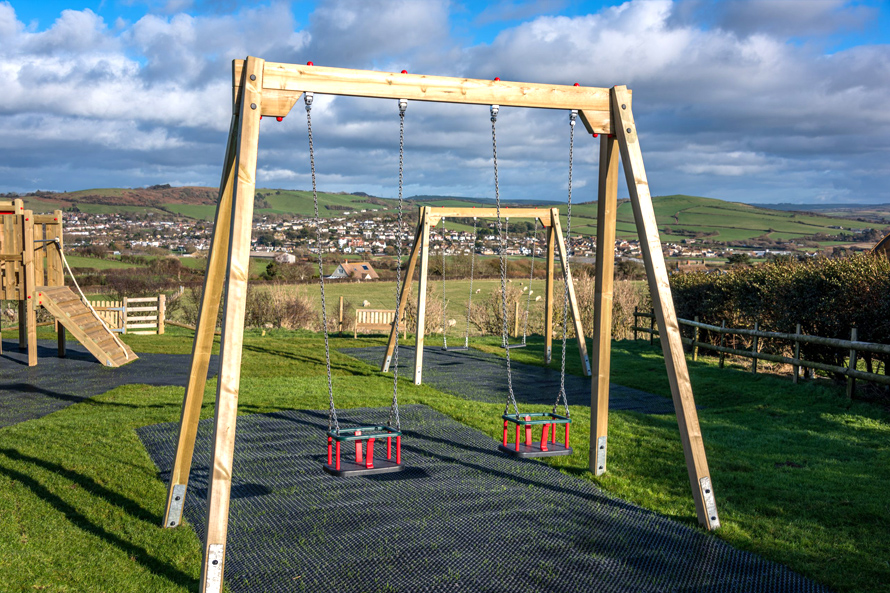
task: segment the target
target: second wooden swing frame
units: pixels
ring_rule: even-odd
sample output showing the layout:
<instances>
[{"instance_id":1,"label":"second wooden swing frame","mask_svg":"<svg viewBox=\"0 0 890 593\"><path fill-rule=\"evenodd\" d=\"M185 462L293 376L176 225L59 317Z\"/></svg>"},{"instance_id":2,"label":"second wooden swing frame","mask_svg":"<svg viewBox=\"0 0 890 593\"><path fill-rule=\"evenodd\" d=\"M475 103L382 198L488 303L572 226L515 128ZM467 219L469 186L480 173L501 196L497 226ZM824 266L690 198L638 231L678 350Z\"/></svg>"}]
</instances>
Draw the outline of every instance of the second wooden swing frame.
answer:
<instances>
[{"instance_id":1,"label":"second wooden swing frame","mask_svg":"<svg viewBox=\"0 0 890 593\"><path fill-rule=\"evenodd\" d=\"M421 385L424 341L430 242L430 231L444 218L497 218L497 208L435 207L421 206L419 210L418 223L406 271L406 280L402 287L396 317L402 319L409 298L415 270L419 259L420 267L417 295L417 317L415 341L414 384ZM502 219L537 219L546 229L546 249L545 318L546 362L550 364L552 352L554 272L555 252L558 248L564 278L568 283L570 309L583 369L587 377L591 372L586 342L569 266L567 251L561 227L559 210L555 208L544 209L503 207L500 211ZM398 328L393 324L381 369L388 373L396 341Z\"/></svg>"},{"instance_id":2,"label":"second wooden swing frame","mask_svg":"<svg viewBox=\"0 0 890 593\"><path fill-rule=\"evenodd\" d=\"M304 92L339 95L470 104L577 110L588 133L601 135L597 233L598 254L596 268L593 373L591 400L590 469L597 474L605 472L608 407L613 273L619 153L622 160L650 288L698 520L707 530L719 527L716 504L655 217L631 107L631 92L624 86L604 88L452 78L273 63L254 57L233 61L233 111L219 192L219 197L191 363L164 517L165 528L180 525L206 382L219 305L225 291L208 494L206 529L200 586L202 593L222 591L240 376L260 121L262 116L285 117Z\"/></svg>"}]
</instances>

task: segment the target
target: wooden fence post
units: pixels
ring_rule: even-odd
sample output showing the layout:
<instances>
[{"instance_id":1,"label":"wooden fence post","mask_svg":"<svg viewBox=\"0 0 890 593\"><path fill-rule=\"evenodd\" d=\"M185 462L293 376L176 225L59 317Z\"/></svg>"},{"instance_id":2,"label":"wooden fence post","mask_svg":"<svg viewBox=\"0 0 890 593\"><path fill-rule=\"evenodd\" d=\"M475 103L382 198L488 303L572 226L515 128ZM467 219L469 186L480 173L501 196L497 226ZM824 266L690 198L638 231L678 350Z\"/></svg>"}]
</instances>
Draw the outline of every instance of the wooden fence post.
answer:
<instances>
[{"instance_id":1,"label":"wooden fence post","mask_svg":"<svg viewBox=\"0 0 890 593\"><path fill-rule=\"evenodd\" d=\"M719 354L718 368L724 368L725 352L721 351ZM721 331L720 344L721 348L725 347L725 338L726 334L725 331ZM725 330L726 326L725 320L721 320L721 329Z\"/></svg>"},{"instance_id":2,"label":"wooden fence post","mask_svg":"<svg viewBox=\"0 0 890 593\"><path fill-rule=\"evenodd\" d=\"M797 384L799 379L800 369L800 365L793 365L793 383ZM799 362L800 360L800 342L795 339L794 354L794 359ZM800 335L801 329L801 324L797 322L796 328L795 335Z\"/></svg>"},{"instance_id":3,"label":"wooden fence post","mask_svg":"<svg viewBox=\"0 0 890 593\"><path fill-rule=\"evenodd\" d=\"M158 297L158 309L157 330L157 334L161 335L165 333L165 323L166 301L166 295L162 293Z\"/></svg>"},{"instance_id":4,"label":"wooden fence post","mask_svg":"<svg viewBox=\"0 0 890 593\"><path fill-rule=\"evenodd\" d=\"M343 336L344 322L344 297L340 295L339 300L339 314L338 318L339 332L341 338Z\"/></svg>"},{"instance_id":5,"label":"wooden fence post","mask_svg":"<svg viewBox=\"0 0 890 593\"><path fill-rule=\"evenodd\" d=\"M699 332L699 328L694 326L694 331L692 347L692 360L697 362L698 350ZM699 317L694 315L694 320L697 324L699 321Z\"/></svg>"},{"instance_id":6,"label":"wooden fence post","mask_svg":"<svg viewBox=\"0 0 890 593\"><path fill-rule=\"evenodd\" d=\"M655 321L655 313L653 307L650 311L650 328L649 337L650 345L654 345Z\"/></svg>"},{"instance_id":7,"label":"wooden fence post","mask_svg":"<svg viewBox=\"0 0 890 593\"><path fill-rule=\"evenodd\" d=\"M123 321L122 326L122 333L125 334L127 333L128 316L128 301L129 297L123 297L123 300L122 309L123 307L122 316Z\"/></svg>"},{"instance_id":8,"label":"wooden fence post","mask_svg":"<svg viewBox=\"0 0 890 593\"><path fill-rule=\"evenodd\" d=\"M637 318L638 306L634 306L634 313L632 325L633 333L633 339L635 342L638 338L637 325L638 316Z\"/></svg>"},{"instance_id":9,"label":"wooden fence post","mask_svg":"<svg viewBox=\"0 0 890 593\"><path fill-rule=\"evenodd\" d=\"M752 374L756 374L757 370L757 360L756 355L758 351L758 337L756 334L753 336L752 351L752 365L751 370ZM759 330L759 322L755 321L754 328L755 332Z\"/></svg>"},{"instance_id":10,"label":"wooden fence post","mask_svg":"<svg viewBox=\"0 0 890 593\"><path fill-rule=\"evenodd\" d=\"M847 398L851 400L855 393L855 379L849 375L847 378ZM857 353L855 349L851 347L849 355L849 370L855 370L857 365ZM857 341L857 329L855 325L851 329L851 336L850 340L854 342Z\"/></svg>"}]
</instances>

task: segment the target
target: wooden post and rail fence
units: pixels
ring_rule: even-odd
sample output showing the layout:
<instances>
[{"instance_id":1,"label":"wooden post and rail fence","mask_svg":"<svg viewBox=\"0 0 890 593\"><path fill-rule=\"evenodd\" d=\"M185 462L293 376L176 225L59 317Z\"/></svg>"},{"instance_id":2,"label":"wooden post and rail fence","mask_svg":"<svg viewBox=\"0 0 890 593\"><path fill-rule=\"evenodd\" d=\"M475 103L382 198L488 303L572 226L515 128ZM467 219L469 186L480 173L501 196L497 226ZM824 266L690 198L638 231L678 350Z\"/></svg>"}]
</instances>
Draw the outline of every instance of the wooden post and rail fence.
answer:
<instances>
[{"instance_id":1,"label":"wooden post and rail fence","mask_svg":"<svg viewBox=\"0 0 890 593\"><path fill-rule=\"evenodd\" d=\"M112 331L125 334L155 334L160 335L165 333L166 317L166 295L160 294L155 297L126 297L121 301L111 301L105 300L91 301L92 306L103 319Z\"/></svg>"},{"instance_id":2,"label":"wooden post and rail fence","mask_svg":"<svg viewBox=\"0 0 890 593\"><path fill-rule=\"evenodd\" d=\"M801 325L797 324L796 333L761 331L757 322L754 329L726 327L725 320L720 326L699 322L697 315L694 320L678 319L679 325L693 328L693 338L682 338L682 342L691 347L692 359L697 360L699 349L704 348L720 353L718 367L723 368L726 354L747 358L751 359L751 373L757 373L757 360L791 365L793 382L797 384L801 369L818 370L845 376L847 381L847 398L853 398L857 380L890 386L890 375L869 372L856 369L860 352L890 356L890 345L858 341L858 332L855 326L851 328L851 335L849 340L801 334ZM802 358L800 343L849 350L845 367ZM640 333L649 334L650 344L658 334L652 310L643 312L635 308L633 330L634 341L638 339ZM794 357L767 353L759 351L759 339L781 340L793 343ZM751 337L751 348L747 350L725 346L727 334ZM720 335L720 344L715 344L698 340L701 329ZM648 328L646 323L640 324L637 319L648 320Z\"/></svg>"}]
</instances>

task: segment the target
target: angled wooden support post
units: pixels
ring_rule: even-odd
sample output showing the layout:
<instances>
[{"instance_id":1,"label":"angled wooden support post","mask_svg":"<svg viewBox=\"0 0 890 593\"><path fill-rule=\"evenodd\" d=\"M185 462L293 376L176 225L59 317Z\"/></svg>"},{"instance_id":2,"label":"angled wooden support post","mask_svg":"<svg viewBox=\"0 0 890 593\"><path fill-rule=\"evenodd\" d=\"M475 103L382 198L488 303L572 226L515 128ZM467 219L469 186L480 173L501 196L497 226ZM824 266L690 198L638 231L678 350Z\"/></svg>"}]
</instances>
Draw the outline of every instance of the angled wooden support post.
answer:
<instances>
[{"instance_id":1,"label":"angled wooden support post","mask_svg":"<svg viewBox=\"0 0 890 593\"><path fill-rule=\"evenodd\" d=\"M430 235L430 216L429 207L421 207L420 218L421 235L420 242L420 261L421 265L418 290L417 318L416 337L414 379L416 386L422 383L422 369L425 323L427 290L428 262Z\"/></svg>"},{"instance_id":2,"label":"angled wooden support post","mask_svg":"<svg viewBox=\"0 0 890 593\"><path fill-rule=\"evenodd\" d=\"M619 153L616 140L608 135L602 135L600 142L599 182L597 210L597 248L595 270L595 287L593 333L592 374L594 378L591 385L591 407L589 468L596 475L602 475L607 467L608 406L609 402L614 269L614 248L616 229ZM636 315L633 324L636 328Z\"/></svg>"},{"instance_id":3,"label":"angled wooden support post","mask_svg":"<svg viewBox=\"0 0 890 593\"><path fill-rule=\"evenodd\" d=\"M555 234L553 225L547 226L546 237L546 269L545 292L545 316L544 325L546 356L546 364L550 364L552 357L553 317L553 304L555 249Z\"/></svg>"},{"instance_id":4,"label":"angled wooden support post","mask_svg":"<svg viewBox=\"0 0 890 593\"><path fill-rule=\"evenodd\" d=\"M612 127L619 145L648 279L650 293L655 312L689 477L698 518L701 525L710 530L720 526L714 494L682 343L680 331L674 307L656 221L635 123L632 115L630 94L625 86L615 86L611 92Z\"/></svg>"},{"instance_id":5,"label":"angled wooden support post","mask_svg":"<svg viewBox=\"0 0 890 593\"><path fill-rule=\"evenodd\" d=\"M555 236L555 241L558 247L565 285L564 289L567 289L571 315L576 335L579 353L585 376L591 376L591 371L585 336L583 329L580 312L577 302L574 286L569 264L568 248L561 231L558 209L554 208L551 211L552 228Z\"/></svg>"},{"instance_id":6,"label":"angled wooden support post","mask_svg":"<svg viewBox=\"0 0 890 593\"><path fill-rule=\"evenodd\" d=\"M235 148L237 144L239 121L237 114L232 116L220 187L218 204L202 294L202 298L193 346L191 366L183 404L176 453L168 490L168 497L163 526L169 528L178 526L181 522L201 408L203 401L227 262L229 258L229 242L235 169Z\"/></svg>"},{"instance_id":7,"label":"angled wooden support post","mask_svg":"<svg viewBox=\"0 0 890 593\"><path fill-rule=\"evenodd\" d=\"M205 593L220 593L222 589L232 474L237 408L240 379L251 231L254 202L258 141L262 100L264 60L248 57L244 66L239 99L237 103L239 125L235 153L235 165L236 177L233 190L228 260L226 267L224 312L220 351L220 369L217 388L210 481L208 491L206 537L202 566L200 592Z\"/></svg>"},{"instance_id":8,"label":"angled wooden support post","mask_svg":"<svg viewBox=\"0 0 890 593\"><path fill-rule=\"evenodd\" d=\"M26 345L28 357L28 366L37 366L36 306L36 281L34 243L34 216L32 210L25 210L22 216L22 235L23 239L22 260L23 283L22 298L25 305L24 312Z\"/></svg>"},{"instance_id":9,"label":"angled wooden support post","mask_svg":"<svg viewBox=\"0 0 890 593\"><path fill-rule=\"evenodd\" d=\"M403 281L396 312L395 319L401 320L403 318L410 292L423 234L423 218L421 210L418 226L415 233L413 245L405 275ZM398 335L398 325L394 320L394 325L390 332L390 335L381 369L382 372L388 372Z\"/></svg>"}]
</instances>

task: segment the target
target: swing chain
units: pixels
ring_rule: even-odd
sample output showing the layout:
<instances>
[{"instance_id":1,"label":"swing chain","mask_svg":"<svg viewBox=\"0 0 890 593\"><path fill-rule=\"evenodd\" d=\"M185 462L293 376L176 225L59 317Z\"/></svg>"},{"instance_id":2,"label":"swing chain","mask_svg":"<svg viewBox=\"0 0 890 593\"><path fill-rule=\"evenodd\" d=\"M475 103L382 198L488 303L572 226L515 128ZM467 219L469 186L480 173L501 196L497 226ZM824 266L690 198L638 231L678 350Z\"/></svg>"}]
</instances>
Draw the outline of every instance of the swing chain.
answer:
<instances>
[{"instance_id":1,"label":"swing chain","mask_svg":"<svg viewBox=\"0 0 890 593\"><path fill-rule=\"evenodd\" d=\"M496 202L497 225L500 248L500 262L502 307L502 335L504 343L507 344L508 334L506 283L506 240L501 215L501 209L499 193L498 162L497 154L496 123L499 110L499 105L491 105L490 109L492 128L493 156ZM512 403L515 415L519 415L518 406L513 389L510 355L510 349L506 347L505 351L508 391L509 399L505 406L505 414L509 412L509 407Z\"/></svg>"},{"instance_id":2,"label":"swing chain","mask_svg":"<svg viewBox=\"0 0 890 593\"><path fill-rule=\"evenodd\" d=\"M325 289L323 267L323 255L321 245L321 219L319 213L313 139L311 121L311 110L313 99L313 92L305 92L304 99L306 110L312 187L315 213L316 238L318 253L318 262L320 281L321 303L325 351L325 358L327 377L327 383L329 395L329 431L333 429L337 431L340 429L335 407L333 395L330 351L326 311Z\"/></svg>"},{"instance_id":3,"label":"swing chain","mask_svg":"<svg viewBox=\"0 0 890 593\"><path fill-rule=\"evenodd\" d=\"M474 222L472 239L471 240L471 269L470 284L469 297L467 309L467 321L465 337L465 347L468 348L468 341L470 328L471 310L473 290L474 269L475 257L475 247L477 228L477 217L473 217Z\"/></svg>"},{"instance_id":4,"label":"swing chain","mask_svg":"<svg viewBox=\"0 0 890 593\"><path fill-rule=\"evenodd\" d=\"M397 259L395 292L396 298L396 305L394 318L395 332L395 342L393 354L393 396L388 423L390 427L394 426L396 430L400 430L400 422L398 404L398 387L399 323L399 305L402 281L401 276L403 221L403 182L404 160L404 120L407 107L407 99L399 99L400 132L399 139L399 173L398 196L398 220L396 245Z\"/></svg>"},{"instance_id":5,"label":"swing chain","mask_svg":"<svg viewBox=\"0 0 890 593\"><path fill-rule=\"evenodd\" d=\"M568 284L571 272L564 274L564 291L563 324L560 382L560 391L553 410L554 414L561 398L563 402L565 415L570 416L565 386L566 351L568 320L568 311L569 295ZM569 258L571 223L572 191L573 179L573 156L574 132L578 111L573 109L570 113L570 136L569 159L567 212L567 225L565 237L566 251L566 260L563 264L565 270L569 270Z\"/></svg>"}]
</instances>

